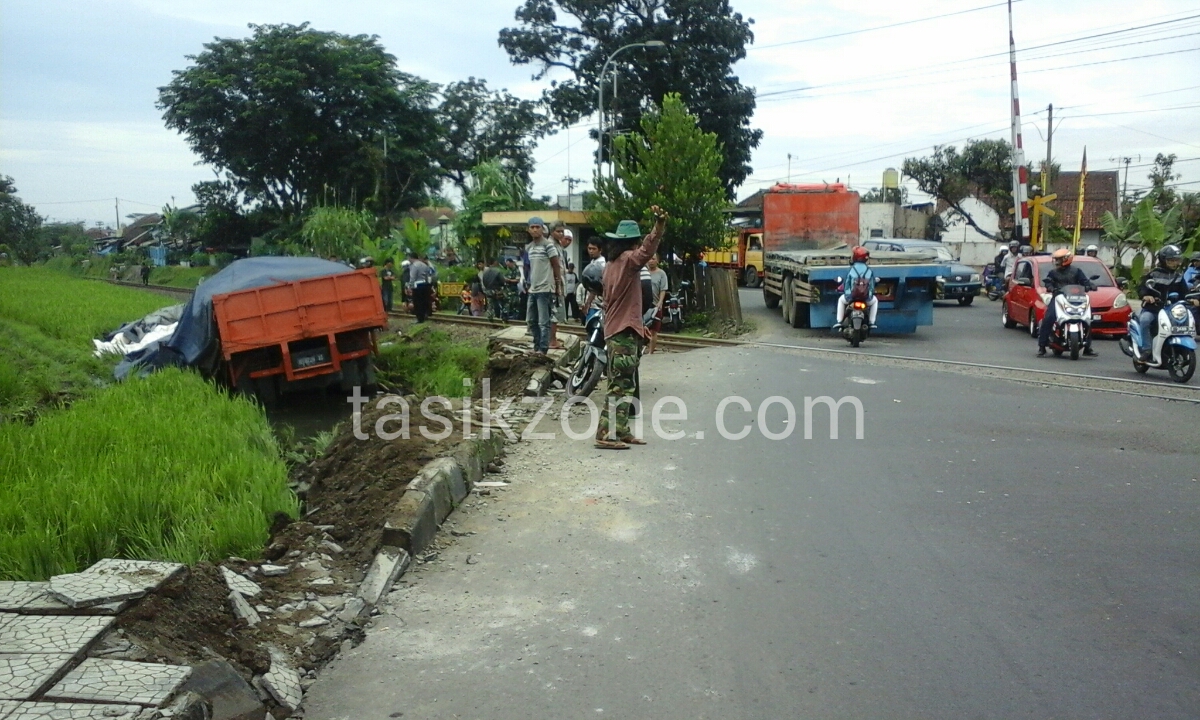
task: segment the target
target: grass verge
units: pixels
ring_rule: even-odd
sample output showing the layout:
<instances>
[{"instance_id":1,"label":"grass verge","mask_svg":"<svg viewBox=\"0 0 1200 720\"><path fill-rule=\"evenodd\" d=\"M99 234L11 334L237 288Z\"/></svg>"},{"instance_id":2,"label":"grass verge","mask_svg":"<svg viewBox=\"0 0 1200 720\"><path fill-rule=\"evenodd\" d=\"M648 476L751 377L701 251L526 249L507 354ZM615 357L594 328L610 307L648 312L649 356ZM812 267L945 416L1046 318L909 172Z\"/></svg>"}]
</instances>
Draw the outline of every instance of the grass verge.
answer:
<instances>
[{"instance_id":1,"label":"grass verge","mask_svg":"<svg viewBox=\"0 0 1200 720\"><path fill-rule=\"evenodd\" d=\"M427 324L412 326L407 334L399 334L391 344L381 344L376 364L378 378L384 385L399 388L424 396L458 397L471 392L463 386L463 378L479 378L488 362L486 345L453 340L448 334Z\"/></svg>"},{"instance_id":2,"label":"grass verge","mask_svg":"<svg viewBox=\"0 0 1200 720\"><path fill-rule=\"evenodd\" d=\"M217 272L220 268L208 265L194 267L170 266L152 268L149 283L153 285L159 285L184 289L195 289L203 279ZM65 256L58 256L46 262L44 267L55 271L93 279L109 279L113 261L111 257L93 257L83 261ZM129 264L119 279L128 282L142 282L137 266Z\"/></svg>"},{"instance_id":3,"label":"grass verge","mask_svg":"<svg viewBox=\"0 0 1200 720\"><path fill-rule=\"evenodd\" d=\"M260 409L247 401L228 398L194 373L169 369L142 380L132 380L106 389L75 403L68 411L45 414L35 424L0 423L0 543L0 580L42 580L57 574L77 571L104 557L171 560L187 563L258 554L267 538L271 519L279 511L295 518L299 506L287 483L287 472L277 444Z\"/></svg>"}]
</instances>

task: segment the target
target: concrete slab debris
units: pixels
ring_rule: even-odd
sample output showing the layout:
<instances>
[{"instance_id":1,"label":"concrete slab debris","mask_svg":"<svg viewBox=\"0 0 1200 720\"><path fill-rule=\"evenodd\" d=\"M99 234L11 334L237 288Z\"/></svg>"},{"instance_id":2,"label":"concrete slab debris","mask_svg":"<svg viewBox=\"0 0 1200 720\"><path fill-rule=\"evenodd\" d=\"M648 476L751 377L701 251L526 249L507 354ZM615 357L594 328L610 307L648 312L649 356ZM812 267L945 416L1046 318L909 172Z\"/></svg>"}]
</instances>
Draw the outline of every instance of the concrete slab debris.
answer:
<instances>
[{"instance_id":1,"label":"concrete slab debris","mask_svg":"<svg viewBox=\"0 0 1200 720\"><path fill-rule=\"evenodd\" d=\"M50 595L73 608L84 608L97 605L136 599L145 595L149 591L138 585L127 581L119 575L93 574L84 572L54 576L49 583Z\"/></svg>"},{"instance_id":2,"label":"concrete slab debris","mask_svg":"<svg viewBox=\"0 0 1200 720\"><path fill-rule=\"evenodd\" d=\"M345 605L342 610L338 613L338 619L344 623L349 623L354 621L362 612L366 605L365 601L361 598L357 597L353 597L346 601Z\"/></svg>"},{"instance_id":3,"label":"concrete slab debris","mask_svg":"<svg viewBox=\"0 0 1200 720\"><path fill-rule=\"evenodd\" d=\"M102 559L89 568L85 572L89 574L119 576L128 583L139 586L148 592L156 588L164 582L185 569L185 565L179 563L118 559Z\"/></svg>"},{"instance_id":4,"label":"concrete slab debris","mask_svg":"<svg viewBox=\"0 0 1200 720\"><path fill-rule=\"evenodd\" d=\"M0 617L0 653L53 653L82 654L99 635L113 622L114 618L108 617L46 616L28 616L3 613Z\"/></svg>"},{"instance_id":5,"label":"concrete slab debris","mask_svg":"<svg viewBox=\"0 0 1200 720\"><path fill-rule=\"evenodd\" d=\"M220 569L226 584L229 589L238 593L245 597L256 597L262 592L262 588L256 583L233 571L223 566Z\"/></svg>"},{"instance_id":6,"label":"concrete slab debris","mask_svg":"<svg viewBox=\"0 0 1200 720\"><path fill-rule=\"evenodd\" d=\"M191 676L180 689L180 693L194 692L204 697L211 703L213 720L264 720L266 711L256 692L227 661L219 660L212 660L194 667Z\"/></svg>"},{"instance_id":7,"label":"concrete slab debris","mask_svg":"<svg viewBox=\"0 0 1200 720\"><path fill-rule=\"evenodd\" d=\"M54 701L134 704L150 707L161 707L174 696L177 690L188 678L191 673L190 667L101 659L87 659L45 694L45 699Z\"/></svg>"},{"instance_id":8,"label":"concrete slab debris","mask_svg":"<svg viewBox=\"0 0 1200 720\"><path fill-rule=\"evenodd\" d=\"M0 719L5 720L91 720L95 719L114 720L136 720L144 709L140 706L122 705L100 705L88 703L64 703L30 702L18 704L7 717L0 711Z\"/></svg>"},{"instance_id":9,"label":"concrete slab debris","mask_svg":"<svg viewBox=\"0 0 1200 720\"><path fill-rule=\"evenodd\" d=\"M270 671L262 676L261 681L263 686L277 703L288 711L293 711L300 706L303 698L303 693L298 672L291 665L286 655L279 649L272 647L268 649L271 659Z\"/></svg>"},{"instance_id":10,"label":"concrete slab debris","mask_svg":"<svg viewBox=\"0 0 1200 720\"><path fill-rule=\"evenodd\" d=\"M368 605L374 606L388 592L395 581L407 568L410 562L410 556L404 549L385 547L377 553L359 589L358 594Z\"/></svg>"},{"instance_id":11,"label":"concrete slab debris","mask_svg":"<svg viewBox=\"0 0 1200 720\"><path fill-rule=\"evenodd\" d=\"M330 624L328 620L322 617L314 617L298 623L298 627L305 629L315 628Z\"/></svg>"},{"instance_id":12,"label":"concrete slab debris","mask_svg":"<svg viewBox=\"0 0 1200 720\"><path fill-rule=\"evenodd\" d=\"M75 655L68 653L51 654L47 653L16 653L0 655L0 700L27 700L46 690L74 659ZM0 718L5 718L4 714L0 712Z\"/></svg>"},{"instance_id":13,"label":"concrete slab debris","mask_svg":"<svg viewBox=\"0 0 1200 720\"><path fill-rule=\"evenodd\" d=\"M261 618L259 614L246 600L238 591L232 590L228 597L235 615L252 627L261 622Z\"/></svg>"},{"instance_id":14,"label":"concrete slab debris","mask_svg":"<svg viewBox=\"0 0 1200 720\"><path fill-rule=\"evenodd\" d=\"M41 582L30 582L0 581L0 612L16 612L22 607L46 592L47 583Z\"/></svg>"},{"instance_id":15,"label":"concrete slab debris","mask_svg":"<svg viewBox=\"0 0 1200 720\"><path fill-rule=\"evenodd\" d=\"M281 576L287 574L290 570L290 566L283 565L263 564L259 569L264 576L269 577Z\"/></svg>"}]
</instances>

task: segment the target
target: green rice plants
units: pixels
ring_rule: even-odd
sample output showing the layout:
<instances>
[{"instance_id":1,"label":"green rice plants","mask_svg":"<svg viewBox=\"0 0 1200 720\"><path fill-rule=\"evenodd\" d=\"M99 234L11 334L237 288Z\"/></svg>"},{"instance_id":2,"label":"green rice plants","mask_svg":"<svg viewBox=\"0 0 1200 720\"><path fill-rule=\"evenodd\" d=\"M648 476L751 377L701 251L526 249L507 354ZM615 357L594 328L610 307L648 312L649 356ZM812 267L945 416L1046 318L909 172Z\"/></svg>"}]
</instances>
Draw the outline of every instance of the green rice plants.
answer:
<instances>
[{"instance_id":1,"label":"green rice plants","mask_svg":"<svg viewBox=\"0 0 1200 720\"><path fill-rule=\"evenodd\" d=\"M376 362L377 372L385 384L406 389L425 396L457 397L464 393L463 378L479 378L487 361L487 348L451 340L444 332L417 325L408 336L401 336L395 343L381 347Z\"/></svg>"},{"instance_id":2,"label":"green rice plants","mask_svg":"<svg viewBox=\"0 0 1200 720\"><path fill-rule=\"evenodd\" d=\"M34 424L0 423L0 570L0 580L39 580L84 568L103 557L173 560L188 563L236 555L255 556L268 538L269 523L277 512L296 517L299 503L288 487L286 469L275 439L261 411L249 401L228 398L191 371L168 370L100 390L74 403L69 410L44 414Z\"/></svg>"},{"instance_id":3,"label":"green rice plants","mask_svg":"<svg viewBox=\"0 0 1200 720\"><path fill-rule=\"evenodd\" d=\"M122 287L76 278L39 267L0 268L0 316L36 328L47 336L81 343L89 349L91 339L171 303L163 297Z\"/></svg>"}]
</instances>

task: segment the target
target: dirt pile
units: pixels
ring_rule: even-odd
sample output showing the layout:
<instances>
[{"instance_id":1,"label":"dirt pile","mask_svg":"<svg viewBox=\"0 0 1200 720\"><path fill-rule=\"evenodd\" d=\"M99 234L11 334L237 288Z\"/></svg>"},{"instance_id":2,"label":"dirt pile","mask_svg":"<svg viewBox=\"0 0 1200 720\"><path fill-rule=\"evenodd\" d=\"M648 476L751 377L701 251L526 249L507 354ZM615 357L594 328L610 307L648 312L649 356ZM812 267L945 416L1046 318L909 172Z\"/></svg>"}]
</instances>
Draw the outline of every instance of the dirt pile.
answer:
<instances>
[{"instance_id":1,"label":"dirt pile","mask_svg":"<svg viewBox=\"0 0 1200 720\"><path fill-rule=\"evenodd\" d=\"M387 416L404 415L402 405L396 404L380 409L373 404L363 410L359 426L366 439L355 438L353 424L348 422L322 458L293 470L292 480L306 507L306 519L318 525L331 525L330 535L361 563L369 562L378 548L384 521L420 468L430 461L449 453L462 438L461 415L436 405L430 407L429 417L423 416L419 400L410 395L408 402L408 425L406 433L402 419ZM447 426L454 428L444 440L428 439L421 431L422 426L435 437L446 433ZM381 434L402 433L394 439L384 439Z\"/></svg>"}]
</instances>

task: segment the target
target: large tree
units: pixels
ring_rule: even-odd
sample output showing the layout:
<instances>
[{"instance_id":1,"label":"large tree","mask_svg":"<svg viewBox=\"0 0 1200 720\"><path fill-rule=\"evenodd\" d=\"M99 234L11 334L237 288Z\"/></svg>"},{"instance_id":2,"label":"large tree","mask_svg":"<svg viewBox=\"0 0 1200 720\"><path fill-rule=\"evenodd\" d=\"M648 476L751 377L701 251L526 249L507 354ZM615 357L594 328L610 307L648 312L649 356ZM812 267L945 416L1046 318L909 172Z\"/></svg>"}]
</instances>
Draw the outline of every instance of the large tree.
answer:
<instances>
[{"instance_id":1,"label":"large tree","mask_svg":"<svg viewBox=\"0 0 1200 720\"><path fill-rule=\"evenodd\" d=\"M931 156L922 158L905 158L902 173L916 181L921 191L946 203L979 233L994 240L1000 240L999 235L983 230L962 203L968 198L977 197L1002 213L1012 206L1011 144L1003 140L984 139L967 142L960 153L954 146L938 146Z\"/></svg>"},{"instance_id":2,"label":"large tree","mask_svg":"<svg viewBox=\"0 0 1200 720\"><path fill-rule=\"evenodd\" d=\"M744 57L747 44L754 42L749 20L733 11L728 0L525 0L515 13L520 26L501 30L499 41L515 64L538 64L537 80L554 70L566 69L573 77L553 83L544 95L556 120L565 126L596 111L598 75L610 54L626 44L658 39L669 46L665 55L642 50L627 50L615 63L619 77L617 94L609 77L606 87L606 125L618 132L637 129L642 114L657 106L668 93L678 93L684 103L698 115L702 130L715 134L724 152L719 174L728 198L750 173L751 152L761 141L762 132L749 126L755 107L755 91L742 85L731 67Z\"/></svg>"},{"instance_id":3,"label":"large tree","mask_svg":"<svg viewBox=\"0 0 1200 720\"><path fill-rule=\"evenodd\" d=\"M188 57L192 66L174 73L171 83L159 89L159 104L167 126L182 133L202 160L220 170L246 200L295 218L315 202L367 205L385 214L419 205L438 184L437 155L437 124L433 85L397 69L394 57L384 51L374 36L351 36L313 30L306 25L250 25L254 35L246 39L214 39L200 54Z\"/></svg>"},{"instance_id":4,"label":"large tree","mask_svg":"<svg viewBox=\"0 0 1200 720\"><path fill-rule=\"evenodd\" d=\"M8 249L17 260L25 264L31 264L46 258L50 252L50 246L38 231L43 221L33 207L24 203L16 194L17 190L11 177L0 175L0 245L6 245Z\"/></svg>"},{"instance_id":5,"label":"large tree","mask_svg":"<svg viewBox=\"0 0 1200 720\"><path fill-rule=\"evenodd\" d=\"M443 99L439 111L443 149L440 163L444 174L466 194L472 169L486 161L499 160L525 182L529 182L535 163L532 156L538 138L545 134L549 121L540 108L540 103L515 97L505 90L489 91L485 80L472 78L465 81L449 83L442 92Z\"/></svg>"},{"instance_id":6,"label":"large tree","mask_svg":"<svg viewBox=\"0 0 1200 720\"><path fill-rule=\"evenodd\" d=\"M615 139L614 158L617 169L617 179L598 178L598 196L603 209L596 227L614 227L619 219L632 218L641 221L645 228L652 220L647 209L656 204L671 213L661 250L665 254L673 253L693 259L706 249L720 246L723 242L726 224L723 211L727 203L719 172L722 157L716 135L705 131L676 94L664 96L662 110L642 117L640 131Z\"/></svg>"}]
</instances>

